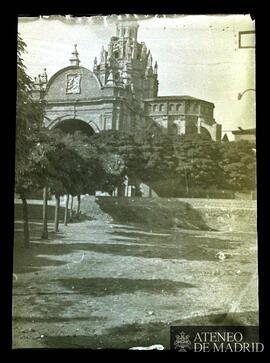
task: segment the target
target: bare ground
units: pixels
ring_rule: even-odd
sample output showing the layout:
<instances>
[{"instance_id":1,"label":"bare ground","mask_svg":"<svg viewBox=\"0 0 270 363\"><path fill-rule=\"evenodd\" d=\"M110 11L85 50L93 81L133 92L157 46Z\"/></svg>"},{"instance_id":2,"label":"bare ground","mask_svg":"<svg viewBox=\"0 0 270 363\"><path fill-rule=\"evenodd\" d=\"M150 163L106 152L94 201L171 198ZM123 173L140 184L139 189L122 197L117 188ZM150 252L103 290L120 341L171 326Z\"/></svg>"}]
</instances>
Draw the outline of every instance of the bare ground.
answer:
<instances>
[{"instance_id":1,"label":"bare ground","mask_svg":"<svg viewBox=\"0 0 270 363\"><path fill-rule=\"evenodd\" d=\"M162 344L169 349L170 325L258 325L257 280L257 251L256 232L232 231L209 231L160 228L156 230L145 226L123 225L100 219L88 220L60 227L60 232L55 234L50 230L50 237L48 241L41 241L40 236L41 225L39 221L31 220L31 248L26 250L22 245L22 224L20 220L15 222L14 265L13 308L13 348L20 348L121 348L125 349L140 345ZM221 250L227 255L224 261L219 260L216 255Z\"/></svg>"}]
</instances>

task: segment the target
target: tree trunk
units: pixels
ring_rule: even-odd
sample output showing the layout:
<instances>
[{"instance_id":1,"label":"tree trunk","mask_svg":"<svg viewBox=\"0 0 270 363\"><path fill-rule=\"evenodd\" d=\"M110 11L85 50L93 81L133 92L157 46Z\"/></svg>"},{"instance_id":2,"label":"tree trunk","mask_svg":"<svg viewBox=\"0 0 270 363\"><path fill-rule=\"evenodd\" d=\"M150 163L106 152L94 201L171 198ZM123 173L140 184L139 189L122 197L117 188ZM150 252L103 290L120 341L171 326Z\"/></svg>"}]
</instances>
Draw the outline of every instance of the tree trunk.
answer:
<instances>
[{"instance_id":1,"label":"tree trunk","mask_svg":"<svg viewBox=\"0 0 270 363\"><path fill-rule=\"evenodd\" d=\"M48 189L49 188L45 187L43 189L43 229L41 239L48 239L48 235L47 220L47 207L48 193Z\"/></svg>"},{"instance_id":2,"label":"tree trunk","mask_svg":"<svg viewBox=\"0 0 270 363\"><path fill-rule=\"evenodd\" d=\"M81 196L79 195L77 195L77 206L76 217L78 221L80 218L80 208Z\"/></svg>"},{"instance_id":3,"label":"tree trunk","mask_svg":"<svg viewBox=\"0 0 270 363\"><path fill-rule=\"evenodd\" d=\"M69 202L69 194L67 194L66 197L65 212L64 221L64 225L67 226L68 222L68 216L69 212L68 208Z\"/></svg>"},{"instance_id":4,"label":"tree trunk","mask_svg":"<svg viewBox=\"0 0 270 363\"><path fill-rule=\"evenodd\" d=\"M185 175L186 189L187 195L189 198L189 191L188 178L187 173L185 168Z\"/></svg>"},{"instance_id":5,"label":"tree trunk","mask_svg":"<svg viewBox=\"0 0 270 363\"><path fill-rule=\"evenodd\" d=\"M60 202L60 197L57 193L55 196L56 200L55 211L54 228L54 232L58 232L59 230L59 218Z\"/></svg>"},{"instance_id":6,"label":"tree trunk","mask_svg":"<svg viewBox=\"0 0 270 363\"><path fill-rule=\"evenodd\" d=\"M73 195L71 195L71 199L70 212L70 217L69 222L73 222Z\"/></svg>"},{"instance_id":7,"label":"tree trunk","mask_svg":"<svg viewBox=\"0 0 270 363\"><path fill-rule=\"evenodd\" d=\"M20 196L22 200L23 216L24 237L24 245L27 249L28 248L30 247L29 232L28 215L28 207L26 198L24 192L20 192Z\"/></svg>"}]
</instances>

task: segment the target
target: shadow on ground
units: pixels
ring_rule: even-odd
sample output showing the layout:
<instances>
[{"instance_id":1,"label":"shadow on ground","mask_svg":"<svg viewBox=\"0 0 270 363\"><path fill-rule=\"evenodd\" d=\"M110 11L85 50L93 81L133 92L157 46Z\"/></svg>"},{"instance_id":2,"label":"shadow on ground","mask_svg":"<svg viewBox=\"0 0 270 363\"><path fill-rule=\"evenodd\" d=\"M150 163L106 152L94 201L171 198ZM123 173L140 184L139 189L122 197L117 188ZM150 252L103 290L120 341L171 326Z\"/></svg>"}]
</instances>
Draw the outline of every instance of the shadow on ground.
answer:
<instances>
[{"instance_id":1,"label":"shadow on ground","mask_svg":"<svg viewBox=\"0 0 270 363\"><path fill-rule=\"evenodd\" d=\"M34 317L18 316L13 318L13 322L24 323L66 323L71 322L90 321L88 322L95 321L106 321L107 319L106 317L96 316L90 315L86 317L85 316L81 317L80 316L76 317L61 317L57 316L43 317Z\"/></svg>"},{"instance_id":2,"label":"shadow on ground","mask_svg":"<svg viewBox=\"0 0 270 363\"><path fill-rule=\"evenodd\" d=\"M233 249L239 246L241 242L233 242L229 240L200 237L194 238L193 235L182 233L173 233L169 235L149 235L142 233L136 233L125 231L116 231L106 232L109 237L104 236L103 240L97 239L97 243L89 242L78 236L79 243L72 243L73 240L68 240L64 233L55 233L49 228L49 239L45 241L40 239L40 231L41 227L39 223L31 222L30 226L31 230L31 239L30 248L25 249L22 244L23 232L17 229L15 234L14 265L14 273L36 272L44 267L65 265L68 262L56 260L52 257L84 251L122 256L129 256L147 258L178 259L204 261L215 261L217 252L221 250ZM59 240L63 240L63 243L59 243ZM107 243L109 241L114 243Z\"/></svg>"},{"instance_id":3,"label":"shadow on ground","mask_svg":"<svg viewBox=\"0 0 270 363\"><path fill-rule=\"evenodd\" d=\"M195 287L195 285L190 284L182 282L168 280L156 279L146 280L148 279L140 279L118 278L81 278L79 279L61 279L53 280L59 283L63 286L71 291L75 291L81 294L85 294L97 297L100 296L112 295L116 295L126 293L133 293L137 291L144 291L148 293L155 293L160 294L162 291L165 294L175 294L179 292L179 289Z\"/></svg>"}]
</instances>

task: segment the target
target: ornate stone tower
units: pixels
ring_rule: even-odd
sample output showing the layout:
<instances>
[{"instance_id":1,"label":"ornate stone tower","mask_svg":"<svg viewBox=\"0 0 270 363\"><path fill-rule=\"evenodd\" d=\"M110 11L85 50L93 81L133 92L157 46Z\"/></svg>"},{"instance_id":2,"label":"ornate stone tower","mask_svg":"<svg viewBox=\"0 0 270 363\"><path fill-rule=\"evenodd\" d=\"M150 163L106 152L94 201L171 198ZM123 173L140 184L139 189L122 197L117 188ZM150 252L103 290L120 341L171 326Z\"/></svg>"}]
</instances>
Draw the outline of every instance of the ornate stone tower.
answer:
<instances>
[{"instance_id":1,"label":"ornate stone tower","mask_svg":"<svg viewBox=\"0 0 270 363\"><path fill-rule=\"evenodd\" d=\"M157 62L154 66L151 52L146 47L145 43L141 43L137 42L138 24L135 20L129 21L121 21L116 24L116 36L111 37L107 51L102 46L100 57L100 63L95 57L93 70L103 86L113 86L129 89L133 95L134 98L141 106L143 99L157 97L158 89Z\"/></svg>"}]
</instances>

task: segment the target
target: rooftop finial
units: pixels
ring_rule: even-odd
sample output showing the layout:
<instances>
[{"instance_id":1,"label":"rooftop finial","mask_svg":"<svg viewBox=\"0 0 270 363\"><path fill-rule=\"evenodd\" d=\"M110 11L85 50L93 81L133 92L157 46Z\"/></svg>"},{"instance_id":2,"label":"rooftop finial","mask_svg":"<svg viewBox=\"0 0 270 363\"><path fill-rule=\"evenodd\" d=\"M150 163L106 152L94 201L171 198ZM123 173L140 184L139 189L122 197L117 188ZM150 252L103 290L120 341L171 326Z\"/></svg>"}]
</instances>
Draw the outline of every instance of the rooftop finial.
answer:
<instances>
[{"instance_id":1,"label":"rooftop finial","mask_svg":"<svg viewBox=\"0 0 270 363\"><path fill-rule=\"evenodd\" d=\"M45 67L42 75L42 79L43 83L45 83L46 85L48 77L47 76L46 69Z\"/></svg>"},{"instance_id":2,"label":"rooftop finial","mask_svg":"<svg viewBox=\"0 0 270 363\"><path fill-rule=\"evenodd\" d=\"M97 70L97 57L95 57L94 60L94 64L93 69L94 71Z\"/></svg>"},{"instance_id":3,"label":"rooftop finial","mask_svg":"<svg viewBox=\"0 0 270 363\"><path fill-rule=\"evenodd\" d=\"M77 50L77 44L74 45L74 51L73 49L72 55L70 59L70 61L71 65L78 66L79 66L80 61L78 56L79 54Z\"/></svg>"}]
</instances>

